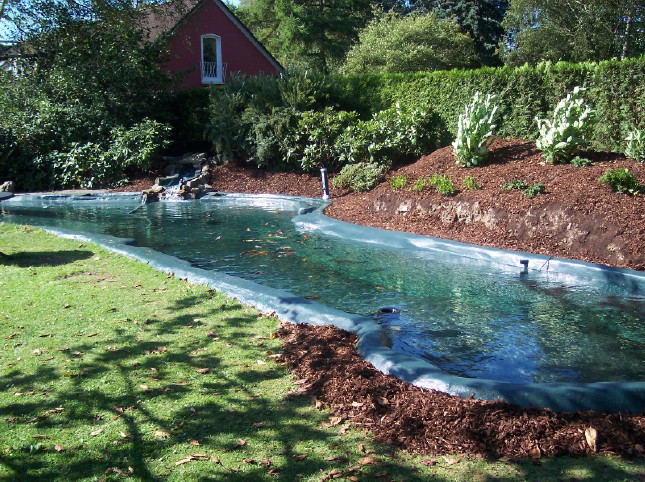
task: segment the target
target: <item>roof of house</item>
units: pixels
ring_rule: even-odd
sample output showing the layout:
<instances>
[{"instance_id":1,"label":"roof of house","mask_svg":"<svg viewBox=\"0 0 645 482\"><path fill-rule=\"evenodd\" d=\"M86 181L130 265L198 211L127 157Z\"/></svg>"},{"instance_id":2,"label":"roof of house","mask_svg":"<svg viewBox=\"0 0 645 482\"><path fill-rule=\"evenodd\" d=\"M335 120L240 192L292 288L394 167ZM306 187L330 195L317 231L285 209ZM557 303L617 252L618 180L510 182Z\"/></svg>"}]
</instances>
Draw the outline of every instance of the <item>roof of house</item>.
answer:
<instances>
[{"instance_id":1,"label":"roof of house","mask_svg":"<svg viewBox=\"0 0 645 482\"><path fill-rule=\"evenodd\" d=\"M284 70L281 65L273 56L255 37L248 29L221 0L170 0L164 3L147 6L142 12L142 27L147 31L149 40L154 41L163 35L172 36L180 25L188 20L190 16L196 12L203 3L210 1L214 2L223 12L226 16L241 32L269 61L280 72Z\"/></svg>"}]
</instances>

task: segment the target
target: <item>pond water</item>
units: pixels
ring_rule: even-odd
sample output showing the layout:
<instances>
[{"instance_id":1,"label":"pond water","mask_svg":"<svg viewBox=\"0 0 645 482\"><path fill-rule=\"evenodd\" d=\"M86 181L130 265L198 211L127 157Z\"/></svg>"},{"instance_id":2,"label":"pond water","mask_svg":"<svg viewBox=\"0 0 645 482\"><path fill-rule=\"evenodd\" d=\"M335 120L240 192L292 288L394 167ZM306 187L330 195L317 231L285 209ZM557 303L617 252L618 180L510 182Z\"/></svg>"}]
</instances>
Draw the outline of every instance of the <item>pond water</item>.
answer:
<instances>
[{"instance_id":1,"label":"pond water","mask_svg":"<svg viewBox=\"0 0 645 482\"><path fill-rule=\"evenodd\" d=\"M186 260L196 267L219 271L296 294L343 311L370 316L390 335L394 349L420 357L450 373L465 377L511 382L645 381L645 295L631 283L597 283L573 276L561 276L542 269L522 273L520 265L512 267L451 256L425 249L399 249L375 242L350 241L299 228L292 221L299 208L273 204L232 202L225 197L208 197L199 201L167 202L142 205L135 196L59 197L20 196L0 204L3 221L132 239L137 246L144 246Z\"/></svg>"}]
</instances>

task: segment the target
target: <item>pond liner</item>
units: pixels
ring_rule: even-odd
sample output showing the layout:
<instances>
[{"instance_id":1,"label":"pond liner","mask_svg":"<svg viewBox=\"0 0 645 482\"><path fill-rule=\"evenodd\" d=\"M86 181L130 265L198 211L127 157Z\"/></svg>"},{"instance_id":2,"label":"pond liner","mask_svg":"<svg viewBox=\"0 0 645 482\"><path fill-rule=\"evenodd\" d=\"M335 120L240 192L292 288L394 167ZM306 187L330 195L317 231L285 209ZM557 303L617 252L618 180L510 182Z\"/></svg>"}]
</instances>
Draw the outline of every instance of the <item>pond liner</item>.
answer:
<instances>
[{"instance_id":1,"label":"pond liner","mask_svg":"<svg viewBox=\"0 0 645 482\"><path fill-rule=\"evenodd\" d=\"M133 246L131 240L102 235L82 234L62 229L45 229L62 237L94 242L113 252L135 259L157 269L193 283L206 285L236 299L243 304L250 305L262 312L273 312L281 321L319 325L330 324L358 335L357 352L382 372L418 386L468 398L487 400L503 400L522 407L549 408L556 411L570 411L587 410L629 413L645 413L645 382L547 383L513 383L462 377L448 373L425 360L390 349L388 338L373 318L349 314L286 291L269 287L222 273L194 267L185 261L144 247ZM523 260L528 260L528 270L544 270L582 279L586 282L618 283L628 287L633 294L640 297L645 293L645 273L629 270L520 252L506 251L400 232L384 231L335 220L323 215L323 209L330 204L321 200L275 195L243 195L218 193L217 197L226 196L227 202L263 206L290 207L302 213L292 218L298 229L367 243L384 244L402 249L423 249L446 256L457 256L465 262L490 263L501 269L524 269ZM214 197L207 196L196 202L207 202Z\"/></svg>"}]
</instances>

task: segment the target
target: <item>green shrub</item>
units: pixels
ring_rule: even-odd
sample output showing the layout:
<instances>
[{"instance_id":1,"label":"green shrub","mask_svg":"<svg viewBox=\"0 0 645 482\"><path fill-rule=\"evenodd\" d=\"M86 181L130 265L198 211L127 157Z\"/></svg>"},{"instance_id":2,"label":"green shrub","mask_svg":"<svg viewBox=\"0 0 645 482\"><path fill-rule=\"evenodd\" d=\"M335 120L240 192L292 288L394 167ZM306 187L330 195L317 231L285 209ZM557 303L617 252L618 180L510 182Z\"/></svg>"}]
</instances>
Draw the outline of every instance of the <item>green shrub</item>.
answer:
<instances>
[{"instance_id":1,"label":"green shrub","mask_svg":"<svg viewBox=\"0 0 645 482\"><path fill-rule=\"evenodd\" d=\"M568 162L576 151L585 144L589 136L595 113L593 109L586 103L582 95L585 90L576 85L573 91L560 101L555 108L551 119L537 119L539 136L536 142L536 147L543 151L543 155L549 163Z\"/></svg>"},{"instance_id":2,"label":"green shrub","mask_svg":"<svg viewBox=\"0 0 645 482\"><path fill-rule=\"evenodd\" d=\"M410 188L411 191L416 192L421 192L425 190L433 187L433 185L431 181L431 178L423 176L420 176L412 185Z\"/></svg>"},{"instance_id":3,"label":"green shrub","mask_svg":"<svg viewBox=\"0 0 645 482\"><path fill-rule=\"evenodd\" d=\"M540 183L536 183L523 190L524 194L528 197L535 197L544 193L545 192L545 188L544 184Z\"/></svg>"},{"instance_id":4,"label":"green shrub","mask_svg":"<svg viewBox=\"0 0 645 482\"><path fill-rule=\"evenodd\" d=\"M502 185L502 189L507 190L522 190L527 189L528 185L525 180L514 179Z\"/></svg>"},{"instance_id":5,"label":"green shrub","mask_svg":"<svg viewBox=\"0 0 645 482\"><path fill-rule=\"evenodd\" d=\"M624 153L626 157L635 159L638 162L645 162L645 131L638 129L632 129L629 133L625 140L626 142L626 147Z\"/></svg>"},{"instance_id":6,"label":"green shrub","mask_svg":"<svg viewBox=\"0 0 645 482\"><path fill-rule=\"evenodd\" d=\"M433 174L430 179L431 184L439 193L447 196L451 196L456 194L457 192L450 176L439 174Z\"/></svg>"},{"instance_id":7,"label":"green shrub","mask_svg":"<svg viewBox=\"0 0 645 482\"><path fill-rule=\"evenodd\" d=\"M624 193L632 195L637 195L645 192L645 185L641 184L636 176L626 168L619 168L614 171L607 169L603 175L599 178L599 182L607 184L611 187L613 191L620 193Z\"/></svg>"},{"instance_id":8,"label":"green shrub","mask_svg":"<svg viewBox=\"0 0 645 482\"><path fill-rule=\"evenodd\" d=\"M456 163L462 167L467 167L479 165L484 161L488 153L488 147L495 128L493 121L498 108L492 104L495 96L488 95L485 99L481 98L479 92L476 92L470 104L465 105L465 112L459 115L457 126L457 134L455 139L452 144L453 148L453 152L457 160Z\"/></svg>"},{"instance_id":9,"label":"green shrub","mask_svg":"<svg viewBox=\"0 0 645 482\"><path fill-rule=\"evenodd\" d=\"M341 153L339 149L337 140L346 129L358 121L358 115L354 112L336 111L328 107L321 111L306 111L301 114L298 126L299 133L302 135L304 144L303 153L300 161L302 169L306 171L325 166L333 171L341 168Z\"/></svg>"},{"instance_id":10,"label":"green shrub","mask_svg":"<svg viewBox=\"0 0 645 482\"><path fill-rule=\"evenodd\" d=\"M577 156L572 159L571 159L570 163L575 167L577 168L586 167L593 165L593 163L591 160Z\"/></svg>"},{"instance_id":11,"label":"green shrub","mask_svg":"<svg viewBox=\"0 0 645 482\"><path fill-rule=\"evenodd\" d=\"M367 191L373 188L383 179L389 168L386 164L371 163L361 162L363 163L350 164L346 165L332 181L332 185L337 188L348 188L354 191L359 192Z\"/></svg>"},{"instance_id":12,"label":"green shrub","mask_svg":"<svg viewBox=\"0 0 645 482\"><path fill-rule=\"evenodd\" d=\"M405 188L407 184L408 181L407 176L403 175L397 175L390 178L389 182L391 189L396 190L400 190Z\"/></svg>"},{"instance_id":13,"label":"green shrub","mask_svg":"<svg viewBox=\"0 0 645 482\"><path fill-rule=\"evenodd\" d=\"M476 190L481 189L481 185L477 182L476 178L472 176L466 176L462 182L463 187L468 190Z\"/></svg>"},{"instance_id":14,"label":"green shrub","mask_svg":"<svg viewBox=\"0 0 645 482\"><path fill-rule=\"evenodd\" d=\"M145 119L128 129L121 127L114 128L111 133L111 140L108 151L108 156L113 164L116 164L121 171L131 169L142 171L150 169L155 156L162 150L168 146L171 128L166 125L151 119Z\"/></svg>"},{"instance_id":15,"label":"green shrub","mask_svg":"<svg viewBox=\"0 0 645 482\"><path fill-rule=\"evenodd\" d=\"M399 163L413 159L437 147L434 116L428 109L413 108L409 109L403 109L399 103L395 106L378 112L366 121L359 121L344 131L337 141L342 161L351 163L364 161L394 163Z\"/></svg>"}]
</instances>

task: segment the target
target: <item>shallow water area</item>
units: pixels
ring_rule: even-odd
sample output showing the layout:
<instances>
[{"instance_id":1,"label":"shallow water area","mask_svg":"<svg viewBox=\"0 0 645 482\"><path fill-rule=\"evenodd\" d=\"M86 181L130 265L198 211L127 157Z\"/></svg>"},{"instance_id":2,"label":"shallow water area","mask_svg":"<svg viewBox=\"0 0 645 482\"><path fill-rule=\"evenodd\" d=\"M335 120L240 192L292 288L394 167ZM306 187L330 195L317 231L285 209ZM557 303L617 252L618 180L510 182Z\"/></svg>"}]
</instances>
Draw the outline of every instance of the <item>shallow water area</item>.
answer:
<instances>
[{"instance_id":1,"label":"shallow water area","mask_svg":"<svg viewBox=\"0 0 645 482\"><path fill-rule=\"evenodd\" d=\"M498 263L421 247L402 249L368 236L361 242L332 236L292 220L303 211L303 203L260 197L209 196L197 201L173 201L141 205L138 196L124 195L91 196L18 196L1 204L2 221L112 236L188 261L193 267L212 270L283 290L333 308L370 317L390 336L394 349L426 360L449 373L464 377L516 383L630 381L645 381L645 297L642 284L609 277L605 281L549 271L548 260L524 272L518 256L514 264ZM315 208L305 204L305 211Z\"/></svg>"}]
</instances>

